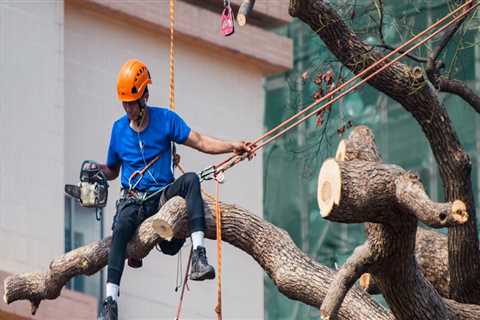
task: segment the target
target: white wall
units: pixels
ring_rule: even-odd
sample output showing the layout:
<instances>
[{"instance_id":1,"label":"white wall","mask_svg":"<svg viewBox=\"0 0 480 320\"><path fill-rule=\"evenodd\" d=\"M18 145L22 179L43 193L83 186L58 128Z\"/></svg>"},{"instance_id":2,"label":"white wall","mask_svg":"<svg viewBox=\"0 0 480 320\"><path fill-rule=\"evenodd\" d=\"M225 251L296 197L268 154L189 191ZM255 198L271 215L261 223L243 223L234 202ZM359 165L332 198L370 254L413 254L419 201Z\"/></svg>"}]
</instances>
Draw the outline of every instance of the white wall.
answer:
<instances>
[{"instance_id":1,"label":"white wall","mask_svg":"<svg viewBox=\"0 0 480 320\"><path fill-rule=\"evenodd\" d=\"M11 272L21 272L46 269L51 259L63 253L64 246L63 231L64 206L63 202L64 166L64 112L63 89L63 3L55 1L8 1L0 1L0 186L0 270Z\"/></svg>"},{"instance_id":2,"label":"white wall","mask_svg":"<svg viewBox=\"0 0 480 320\"><path fill-rule=\"evenodd\" d=\"M95 159L104 162L111 126L114 120L123 114L123 110L116 98L116 77L119 68L124 61L133 57L141 59L149 66L153 80L150 92L150 104L165 106L168 102L168 37L137 26L113 16L107 16L72 3L65 4L65 182L75 182L82 159ZM225 139L251 139L262 133L263 109L262 73L249 66L226 58L215 52L179 42L176 49L176 103L178 113L197 131ZM153 251L145 260L143 268L136 270L126 267L122 281L120 307L121 319L170 319L174 317L178 296L174 291L177 259ZM223 262L223 295L225 319L263 319L263 271L251 257L225 243ZM262 214L262 185L261 154L255 161L239 165L227 173L226 184L222 186L222 200L233 202L258 214ZM190 283L191 291L186 294L183 311L184 318L214 318L215 294L215 281ZM224 156L208 156L180 147L184 167L195 172L224 158ZM111 184L105 233L109 234L113 214L113 205L118 195L119 186L116 182ZM211 264L216 264L216 245L209 240L207 250ZM166 11L168 2L158 2L164 5ZM187 253L184 249L184 268ZM225 41L235 41L226 37ZM213 185L206 185L212 190Z\"/></svg>"}]
</instances>

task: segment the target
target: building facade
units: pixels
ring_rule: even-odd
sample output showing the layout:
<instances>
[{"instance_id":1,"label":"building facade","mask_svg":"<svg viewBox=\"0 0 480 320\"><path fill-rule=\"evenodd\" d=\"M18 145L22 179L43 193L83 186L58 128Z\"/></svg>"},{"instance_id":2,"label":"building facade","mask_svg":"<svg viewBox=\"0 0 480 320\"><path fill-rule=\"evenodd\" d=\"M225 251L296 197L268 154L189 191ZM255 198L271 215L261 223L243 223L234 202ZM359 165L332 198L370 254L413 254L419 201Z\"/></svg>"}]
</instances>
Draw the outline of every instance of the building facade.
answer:
<instances>
[{"instance_id":1,"label":"building facade","mask_svg":"<svg viewBox=\"0 0 480 320\"><path fill-rule=\"evenodd\" d=\"M95 212L81 207L63 194L64 183L77 183L81 163L85 158L105 162L111 126L124 112L116 97L116 78L120 65L129 58L138 58L146 62L152 75L149 104L160 106L168 106L168 54L169 50L168 19L168 1L157 0L135 1L79 0L47 1L1 1L0 6L0 74L5 75L0 81L0 138L2 149L0 164L0 270L7 273L29 272L46 270L51 260L69 250L110 235L115 201L119 193L119 181L110 183L109 202L104 211L103 229L95 220ZM248 23L229 38L221 37L219 30L221 1L186 1L176 1L176 43L175 52L176 110L192 128L207 135L234 140L252 139L262 133L265 99L263 85L266 76L287 70L291 67L292 40L269 31L288 22L287 5L258 6ZM152 251L141 269L125 268L121 286L120 319L164 319L174 318L179 292L175 293L178 259ZM263 270L249 256L226 243L223 260L223 309L225 319L262 319L264 314L263 291ZM262 154L256 160L229 171L221 196L222 200L242 206L262 216ZM94 303L101 300L103 285L102 274L89 277L81 276L72 280L67 286L83 295L63 289L66 300L82 306L77 313L74 308L62 305L60 298L41 305L36 319L55 319L56 308L71 310L71 319L91 319L97 308ZM191 284L184 303L183 316L190 319L210 319L214 317L215 281ZM189 171L198 171L223 158L205 155L179 146L183 166ZM28 316L29 305L23 302L15 302L10 306L0 305L0 309L14 319ZM214 242L206 241L210 262L215 265L216 259ZM186 246L182 256L184 269L189 248ZM46 304L53 305L48 314L42 313ZM242 1L232 1L235 10Z\"/></svg>"}]
</instances>

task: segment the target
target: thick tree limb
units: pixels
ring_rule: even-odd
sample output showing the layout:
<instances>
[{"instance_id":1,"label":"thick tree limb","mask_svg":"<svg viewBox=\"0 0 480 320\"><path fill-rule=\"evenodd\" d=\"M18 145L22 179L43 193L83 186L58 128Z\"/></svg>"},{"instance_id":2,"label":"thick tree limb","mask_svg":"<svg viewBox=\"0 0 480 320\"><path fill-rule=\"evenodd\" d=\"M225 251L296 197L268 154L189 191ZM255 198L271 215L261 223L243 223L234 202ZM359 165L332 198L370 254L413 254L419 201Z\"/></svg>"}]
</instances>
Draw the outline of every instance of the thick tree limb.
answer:
<instances>
[{"instance_id":1,"label":"thick tree limb","mask_svg":"<svg viewBox=\"0 0 480 320\"><path fill-rule=\"evenodd\" d=\"M339 220L343 219L349 223L351 219L342 207L351 207L357 210L357 205L344 204L340 201L360 202L362 211L368 208L370 202L376 203L379 196L370 194L376 190L359 184L352 176L362 180L360 171L364 170L369 174L363 180L382 185L386 193L392 192L392 186L387 184L382 180L388 179L394 181L397 198L392 201L392 205L384 207L384 215L392 218L380 222L366 224L367 242L362 247L363 259L358 259L356 252L338 272L337 277L343 275L345 283L350 284L362 272L370 272L376 285L385 298L396 318L401 319L463 319L460 315L465 314L479 318L480 314L470 305L457 304L453 307L445 303L437 292L424 276L415 261L415 236L418 218L425 220L434 219L433 225L447 218L435 218L446 211L450 213L455 221L456 204L437 204L431 201L425 193L417 177L408 172L400 172L396 177L396 169L388 173L383 169L389 166L377 162L356 160L357 156L375 160L380 160L372 132L367 127L353 128L350 138L343 141L337 150L336 159L350 159L345 162L338 161L340 169L341 192L355 193L353 186L359 188L356 195L338 196L339 202L331 208L332 212L340 210L332 215ZM340 302L345 286L331 287L330 290L335 303L323 310L326 316L335 317L334 306ZM460 206L461 216L460 222L464 222L465 207ZM356 210L357 215L365 217L370 215ZM343 185L353 182L349 190ZM324 182L320 173L319 186ZM369 202L368 196L375 200ZM381 170L373 169L378 165ZM346 173L350 170L356 173ZM344 180L344 175L350 177ZM326 166L333 168L331 164Z\"/></svg>"},{"instance_id":2,"label":"thick tree limb","mask_svg":"<svg viewBox=\"0 0 480 320\"><path fill-rule=\"evenodd\" d=\"M432 230L419 227L416 234L415 249L415 256L418 264L422 272L428 280L442 297L447 298L449 297L449 283L450 279L448 269L448 261L447 236ZM359 286L369 294L381 294L371 274L366 273L361 276L359 283Z\"/></svg>"},{"instance_id":3,"label":"thick tree limb","mask_svg":"<svg viewBox=\"0 0 480 320\"><path fill-rule=\"evenodd\" d=\"M320 306L328 290L328 284L332 281L334 274L331 270L314 262L299 250L291 240L287 233L256 216L250 214L244 210L234 206L221 204L222 218L222 239L251 255L262 267L272 279L279 290L289 298L301 301L317 308ZM362 296L357 296L362 290L356 289L349 292L346 298L347 303L342 305L338 312L339 319L353 319L354 314L362 319L374 319L373 313L381 319L390 318L390 315L369 300L365 301ZM174 219L171 211L161 210L156 218L163 227L161 232L169 233L173 230L182 230L183 219ZM208 217L206 237L215 238L215 220ZM368 312L364 309L355 310L358 298L367 304ZM185 235L181 233L174 233L177 238ZM207 200L209 207L213 207L211 200ZM210 210L208 216L213 216L214 212Z\"/></svg>"},{"instance_id":4,"label":"thick tree limb","mask_svg":"<svg viewBox=\"0 0 480 320\"><path fill-rule=\"evenodd\" d=\"M328 291L328 285L334 277L334 271L313 261L298 249L285 231L242 209L232 205L221 204L222 214L222 238L253 257L268 274L281 292L290 298L301 301L318 309ZM81 274L89 274L99 270L107 263L109 238L75 250L55 259L46 273L26 274L15 275L5 280L5 301L9 303L23 299L38 303L43 299L55 299L63 286L71 277ZM145 256L161 238L153 229L158 229L163 236L185 237L187 233L187 218L185 201L178 196L167 202L158 213L144 222L139 229L135 238L130 241L127 255L139 258ZM338 310L339 319L393 319L390 313L376 303L360 289L350 290L346 297L346 303ZM204 196L207 207L207 223L206 236L211 239L215 239L215 220L212 200Z\"/></svg>"},{"instance_id":5,"label":"thick tree limb","mask_svg":"<svg viewBox=\"0 0 480 320\"><path fill-rule=\"evenodd\" d=\"M436 289L442 297L449 298L449 283L450 279L448 269L448 261L447 238L446 236L435 231L422 228L418 228L416 233L415 254L418 263L425 276ZM338 146L335 160L340 161L363 160L365 161L382 162L381 156L378 151L373 133L367 126L358 126L353 128L347 139L341 140ZM363 276L360 280L360 286L370 294L378 294L379 291L371 274Z\"/></svg>"},{"instance_id":6,"label":"thick tree limb","mask_svg":"<svg viewBox=\"0 0 480 320\"><path fill-rule=\"evenodd\" d=\"M449 287L450 277L448 269L448 241L447 236L434 231L418 227L416 236L415 253L416 260L425 276L444 299L449 297Z\"/></svg>"},{"instance_id":7,"label":"thick tree limb","mask_svg":"<svg viewBox=\"0 0 480 320\"><path fill-rule=\"evenodd\" d=\"M414 214L419 220L432 227L437 228L462 224L468 220L468 215L465 204L461 200L456 200L452 203L438 203L430 200L419 180L418 176L410 172L400 175L395 181L396 189L396 200L399 207L406 211Z\"/></svg>"},{"instance_id":8,"label":"thick tree limb","mask_svg":"<svg viewBox=\"0 0 480 320\"><path fill-rule=\"evenodd\" d=\"M457 200L453 203L437 203L430 200L416 175L397 166L375 162L354 160L343 162L329 159L321 166L318 182L318 201L322 216L328 220L346 223L359 223L368 222L390 224L395 224L399 216L390 212L395 207L417 218L426 224L436 228L456 225L464 223L469 219L463 201Z\"/></svg>"},{"instance_id":9,"label":"thick tree limb","mask_svg":"<svg viewBox=\"0 0 480 320\"><path fill-rule=\"evenodd\" d=\"M480 303L480 258L475 209L471 181L471 162L460 143L445 108L441 105L434 89L424 79L420 81L413 76L412 71L407 65L396 63L380 74L369 80L369 84L399 102L417 120L430 144L433 153L437 162L444 186L447 200L451 202L457 199L463 201L471 218L464 224L449 229L449 246L450 294L452 298L460 302L469 303ZM301 19L312 28L336 57L353 72L357 74L382 57L381 53L359 39L330 6L325 1L317 0L290 0L290 14Z\"/></svg>"}]
</instances>

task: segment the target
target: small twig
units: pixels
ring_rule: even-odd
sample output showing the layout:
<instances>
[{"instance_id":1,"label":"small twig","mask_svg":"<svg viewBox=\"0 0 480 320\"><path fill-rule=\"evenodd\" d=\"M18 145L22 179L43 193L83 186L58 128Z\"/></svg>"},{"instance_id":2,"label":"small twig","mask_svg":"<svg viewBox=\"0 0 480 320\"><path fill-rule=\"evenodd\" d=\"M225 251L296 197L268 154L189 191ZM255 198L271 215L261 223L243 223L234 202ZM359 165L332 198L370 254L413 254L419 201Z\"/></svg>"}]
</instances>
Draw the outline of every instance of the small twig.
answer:
<instances>
[{"instance_id":1,"label":"small twig","mask_svg":"<svg viewBox=\"0 0 480 320\"><path fill-rule=\"evenodd\" d=\"M428 61L428 59L426 58L417 56L413 54L409 53L410 54L405 55L409 58L419 63L427 63ZM385 44L381 44L379 45L375 45L375 47L377 47L392 51L396 49L395 47ZM402 54L406 51L404 50L399 50L399 53Z\"/></svg>"},{"instance_id":2,"label":"small twig","mask_svg":"<svg viewBox=\"0 0 480 320\"><path fill-rule=\"evenodd\" d=\"M480 97L470 88L462 81L454 79L448 79L445 77L440 77L437 79L438 83L438 87L440 91L455 94L459 96L471 106L477 113L480 113Z\"/></svg>"}]
</instances>

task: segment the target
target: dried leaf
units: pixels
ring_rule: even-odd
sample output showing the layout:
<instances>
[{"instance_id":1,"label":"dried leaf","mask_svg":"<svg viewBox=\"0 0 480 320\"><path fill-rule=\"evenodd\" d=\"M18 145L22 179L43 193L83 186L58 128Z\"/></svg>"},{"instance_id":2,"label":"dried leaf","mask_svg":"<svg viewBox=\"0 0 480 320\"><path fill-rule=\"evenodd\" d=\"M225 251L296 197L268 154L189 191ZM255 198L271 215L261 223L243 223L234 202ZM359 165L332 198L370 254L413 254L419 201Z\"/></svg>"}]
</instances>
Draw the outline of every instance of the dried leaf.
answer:
<instances>
[{"instance_id":1,"label":"dried leaf","mask_svg":"<svg viewBox=\"0 0 480 320\"><path fill-rule=\"evenodd\" d=\"M327 71L324 75L324 79L329 86L332 82L334 77L334 73L331 69Z\"/></svg>"}]
</instances>

